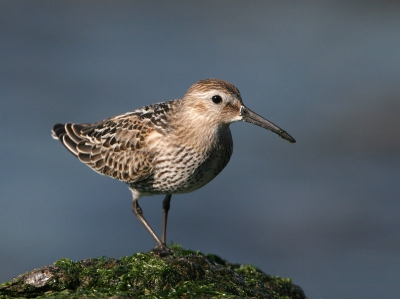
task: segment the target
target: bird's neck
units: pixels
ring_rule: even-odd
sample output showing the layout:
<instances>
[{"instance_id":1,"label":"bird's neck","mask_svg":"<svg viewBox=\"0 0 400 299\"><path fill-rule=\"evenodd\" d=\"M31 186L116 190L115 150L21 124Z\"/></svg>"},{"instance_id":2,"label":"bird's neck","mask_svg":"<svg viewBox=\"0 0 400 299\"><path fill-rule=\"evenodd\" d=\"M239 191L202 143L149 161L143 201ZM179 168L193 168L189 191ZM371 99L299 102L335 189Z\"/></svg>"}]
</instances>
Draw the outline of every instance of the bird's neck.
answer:
<instances>
[{"instance_id":1,"label":"bird's neck","mask_svg":"<svg viewBox=\"0 0 400 299\"><path fill-rule=\"evenodd\" d=\"M210 123L206 123L202 121L188 117L185 120L184 124L175 127L174 134L177 139L186 146L194 149L199 152L207 152L212 151L222 146L232 147L232 138L229 126L228 124L221 124L217 125Z\"/></svg>"}]
</instances>

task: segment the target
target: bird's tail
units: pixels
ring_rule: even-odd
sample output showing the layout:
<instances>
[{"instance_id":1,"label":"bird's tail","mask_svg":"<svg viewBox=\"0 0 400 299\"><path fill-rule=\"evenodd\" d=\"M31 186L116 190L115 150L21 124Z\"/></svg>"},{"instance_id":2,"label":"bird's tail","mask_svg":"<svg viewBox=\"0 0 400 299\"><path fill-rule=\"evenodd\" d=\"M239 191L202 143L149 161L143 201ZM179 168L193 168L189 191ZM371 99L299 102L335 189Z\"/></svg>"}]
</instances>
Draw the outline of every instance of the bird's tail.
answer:
<instances>
[{"instance_id":1,"label":"bird's tail","mask_svg":"<svg viewBox=\"0 0 400 299\"><path fill-rule=\"evenodd\" d=\"M74 156L78 157L78 153L77 146L79 142L83 140L84 139L78 135L80 135L79 133L82 128L82 125L78 124L67 123L65 124L56 124L53 126L52 133L52 137L61 141L61 142Z\"/></svg>"},{"instance_id":2,"label":"bird's tail","mask_svg":"<svg viewBox=\"0 0 400 299\"><path fill-rule=\"evenodd\" d=\"M63 124L58 123L53 126L52 133L52 138L57 140L60 139L60 135L65 134L65 125Z\"/></svg>"}]
</instances>

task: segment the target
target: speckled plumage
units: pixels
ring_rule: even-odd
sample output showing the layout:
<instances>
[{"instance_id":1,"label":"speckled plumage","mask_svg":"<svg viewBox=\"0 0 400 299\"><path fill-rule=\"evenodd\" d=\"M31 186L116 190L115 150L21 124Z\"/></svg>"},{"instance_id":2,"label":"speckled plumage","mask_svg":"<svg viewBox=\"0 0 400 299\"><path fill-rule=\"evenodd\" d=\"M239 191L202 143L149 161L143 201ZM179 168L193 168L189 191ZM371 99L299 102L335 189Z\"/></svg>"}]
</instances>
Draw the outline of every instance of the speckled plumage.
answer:
<instances>
[{"instance_id":1,"label":"speckled plumage","mask_svg":"<svg viewBox=\"0 0 400 299\"><path fill-rule=\"evenodd\" d=\"M171 194L191 192L205 185L221 172L228 163L232 153L233 145L229 124L240 120L256 124L272 131L291 142L296 141L284 131L256 114L244 106L238 89L230 83L217 79L205 79L194 84L181 99L151 105L92 124L56 124L53 129L53 137L60 140L65 147L82 162L101 174L107 175L127 183L133 195L133 211L157 242L159 247L167 249L165 242L166 220ZM137 201L142 195L167 194L164 204L164 228L162 241L158 238L145 219Z\"/></svg>"}]
</instances>

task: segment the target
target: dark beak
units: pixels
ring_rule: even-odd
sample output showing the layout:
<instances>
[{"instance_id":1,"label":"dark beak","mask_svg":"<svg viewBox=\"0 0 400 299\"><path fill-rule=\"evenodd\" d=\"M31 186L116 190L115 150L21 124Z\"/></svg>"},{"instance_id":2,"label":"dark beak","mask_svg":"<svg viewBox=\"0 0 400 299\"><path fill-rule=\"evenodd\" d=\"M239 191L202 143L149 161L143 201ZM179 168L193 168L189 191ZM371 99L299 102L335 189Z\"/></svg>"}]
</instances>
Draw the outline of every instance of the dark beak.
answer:
<instances>
[{"instance_id":1,"label":"dark beak","mask_svg":"<svg viewBox=\"0 0 400 299\"><path fill-rule=\"evenodd\" d=\"M254 124L261 127L269 130L277 134L291 143L295 143L296 142L294 138L290 136L287 132L283 130L279 127L267 120L252 111L246 107L242 105L240 112L243 121Z\"/></svg>"}]
</instances>

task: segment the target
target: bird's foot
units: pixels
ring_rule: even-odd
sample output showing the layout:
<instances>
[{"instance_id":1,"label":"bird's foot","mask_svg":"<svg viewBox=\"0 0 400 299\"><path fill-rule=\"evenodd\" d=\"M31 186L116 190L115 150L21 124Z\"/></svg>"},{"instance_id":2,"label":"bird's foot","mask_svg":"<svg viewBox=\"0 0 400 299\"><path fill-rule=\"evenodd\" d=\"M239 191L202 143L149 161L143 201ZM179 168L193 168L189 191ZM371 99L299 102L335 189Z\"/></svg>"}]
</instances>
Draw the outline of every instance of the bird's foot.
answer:
<instances>
[{"instance_id":1,"label":"bird's foot","mask_svg":"<svg viewBox=\"0 0 400 299\"><path fill-rule=\"evenodd\" d=\"M156 255L160 257L163 257L174 254L173 253L173 252L169 247L164 244L162 245L158 245L156 246L148 252L151 252Z\"/></svg>"}]
</instances>

